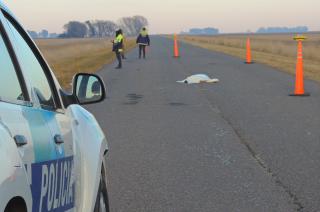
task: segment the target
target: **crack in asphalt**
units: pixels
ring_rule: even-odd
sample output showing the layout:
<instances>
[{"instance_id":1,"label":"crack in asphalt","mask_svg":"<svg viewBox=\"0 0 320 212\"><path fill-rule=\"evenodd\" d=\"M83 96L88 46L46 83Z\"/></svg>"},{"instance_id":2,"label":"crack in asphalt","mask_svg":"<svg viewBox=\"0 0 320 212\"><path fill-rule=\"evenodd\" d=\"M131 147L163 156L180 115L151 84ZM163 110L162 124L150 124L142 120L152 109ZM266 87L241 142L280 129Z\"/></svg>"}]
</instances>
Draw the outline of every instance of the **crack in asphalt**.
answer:
<instances>
[{"instance_id":1,"label":"crack in asphalt","mask_svg":"<svg viewBox=\"0 0 320 212\"><path fill-rule=\"evenodd\" d=\"M222 119L226 121L227 123L232 129L240 140L241 144L245 146L251 156L263 170L265 170L268 175L272 178L277 186L283 189L284 192L288 194L288 195L292 201L293 204L297 207L296 211L299 212L303 212L304 208L303 204L301 202L296 194L292 191L291 191L289 187L285 185L285 183L281 181L277 174L274 173L271 168L269 168L265 162L259 156L256 152L246 140L239 130L234 127L232 123L229 119L225 117L221 111L217 106L213 106L205 93L207 91L204 89L200 89L200 91L208 103L211 110L216 113L218 112Z\"/></svg>"}]
</instances>

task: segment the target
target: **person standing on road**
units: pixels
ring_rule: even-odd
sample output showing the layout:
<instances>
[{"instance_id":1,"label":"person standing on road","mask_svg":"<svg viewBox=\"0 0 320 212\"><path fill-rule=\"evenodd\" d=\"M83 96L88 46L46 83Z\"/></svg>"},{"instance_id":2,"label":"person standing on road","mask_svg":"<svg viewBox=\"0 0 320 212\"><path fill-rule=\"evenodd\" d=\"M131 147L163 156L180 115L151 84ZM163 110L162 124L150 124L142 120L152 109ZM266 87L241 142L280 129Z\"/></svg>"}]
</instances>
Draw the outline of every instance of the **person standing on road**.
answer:
<instances>
[{"instance_id":1,"label":"person standing on road","mask_svg":"<svg viewBox=\"0 0 320 212\"><path fill-rule=\"evenodd\" d=\"M122 57L121 55L123 51L123 39L122 30L120 29L116 31L115 39L112 41L113 45L113 51L115 52L118 62L118 67L117 65L116 69L121 69L122 67Z\"/></svg>"},{"instance_id":2,"label":"person standing on road","mask_svg":"<svg viewBox=\"0 0 320 212\"><path fill-rule=\"evenodd\" d=\"M141 55L143 52L143 57L145 60L146 56L146 46L150 46L150 39L148 35L148 33L145 27L143 27L138 37L137 36L137 40L136 42L139 46L139 59L141 59Z\"/></svg>"}]
</instances>

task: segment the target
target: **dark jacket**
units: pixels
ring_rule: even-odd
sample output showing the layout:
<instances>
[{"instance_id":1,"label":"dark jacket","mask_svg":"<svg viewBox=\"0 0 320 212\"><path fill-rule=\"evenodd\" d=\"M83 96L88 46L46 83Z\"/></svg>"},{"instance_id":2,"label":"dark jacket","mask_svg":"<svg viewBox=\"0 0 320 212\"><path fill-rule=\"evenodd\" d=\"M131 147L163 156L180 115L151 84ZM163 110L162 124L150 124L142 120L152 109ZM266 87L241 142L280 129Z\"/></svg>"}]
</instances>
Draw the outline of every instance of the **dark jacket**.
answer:
<instances>
[{"instance_id":1,"label":"dark jacket","mask_svg":"<svg viewBox=\"0 0 320 212\"><path fill-rule=\"evenodd\" d=\"M150 40L148 34L144 32L141 32L137 38L136 43L140 45L148 45L149 47L150 43Z\"/></svg>"}]
</instances>

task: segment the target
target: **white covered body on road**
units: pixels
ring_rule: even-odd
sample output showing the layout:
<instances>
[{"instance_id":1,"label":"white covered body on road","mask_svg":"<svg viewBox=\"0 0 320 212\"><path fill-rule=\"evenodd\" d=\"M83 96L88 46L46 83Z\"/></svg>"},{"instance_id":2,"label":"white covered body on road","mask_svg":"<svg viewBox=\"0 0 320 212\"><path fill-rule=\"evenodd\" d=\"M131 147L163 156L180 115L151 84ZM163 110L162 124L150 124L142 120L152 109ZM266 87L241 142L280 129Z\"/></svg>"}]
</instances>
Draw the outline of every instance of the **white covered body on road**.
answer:
<instances>
[{"instance_id":1,"label":"white covered body on road","mask_svg":"<svg viewBox=\"0 0 320 212\"><path fill-rule=\"evenodd\" d=\"M214 83L219 82L219 79L212 79L205 74L198 74L190 76L183 80L179 81L176 82L180 83L190 84L207 83Z\"/></svg>"}]
</instances>

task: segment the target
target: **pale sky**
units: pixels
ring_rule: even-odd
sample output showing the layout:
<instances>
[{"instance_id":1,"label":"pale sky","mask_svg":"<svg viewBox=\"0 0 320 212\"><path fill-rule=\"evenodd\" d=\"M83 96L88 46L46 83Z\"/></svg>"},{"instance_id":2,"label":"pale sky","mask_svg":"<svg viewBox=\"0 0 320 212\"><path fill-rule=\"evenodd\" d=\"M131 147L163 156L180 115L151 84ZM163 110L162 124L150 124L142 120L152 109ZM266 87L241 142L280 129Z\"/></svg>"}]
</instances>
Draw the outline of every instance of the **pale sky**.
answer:
<instances>
[{"instance_id":1,"label":"pale sky","mask_svg":"<svg viewBox=\"0 0 320 212\"><path fill-rule=\"evenodd\" d=\"M149 20L151 33L175 33L195 27L217 27L222 33L256 31L259 27L278 26L284 26L293 27L303 25L314 31L320 31L320 0L214 0L89 0L3 0L27 29L39 31L42 29L47 29L51 32L63 32L62 26L69 21L74 20L80 21L93 20L110 20L115 21L121 17L137 15L143 15Z\"/></svg>"}]
</instances>

